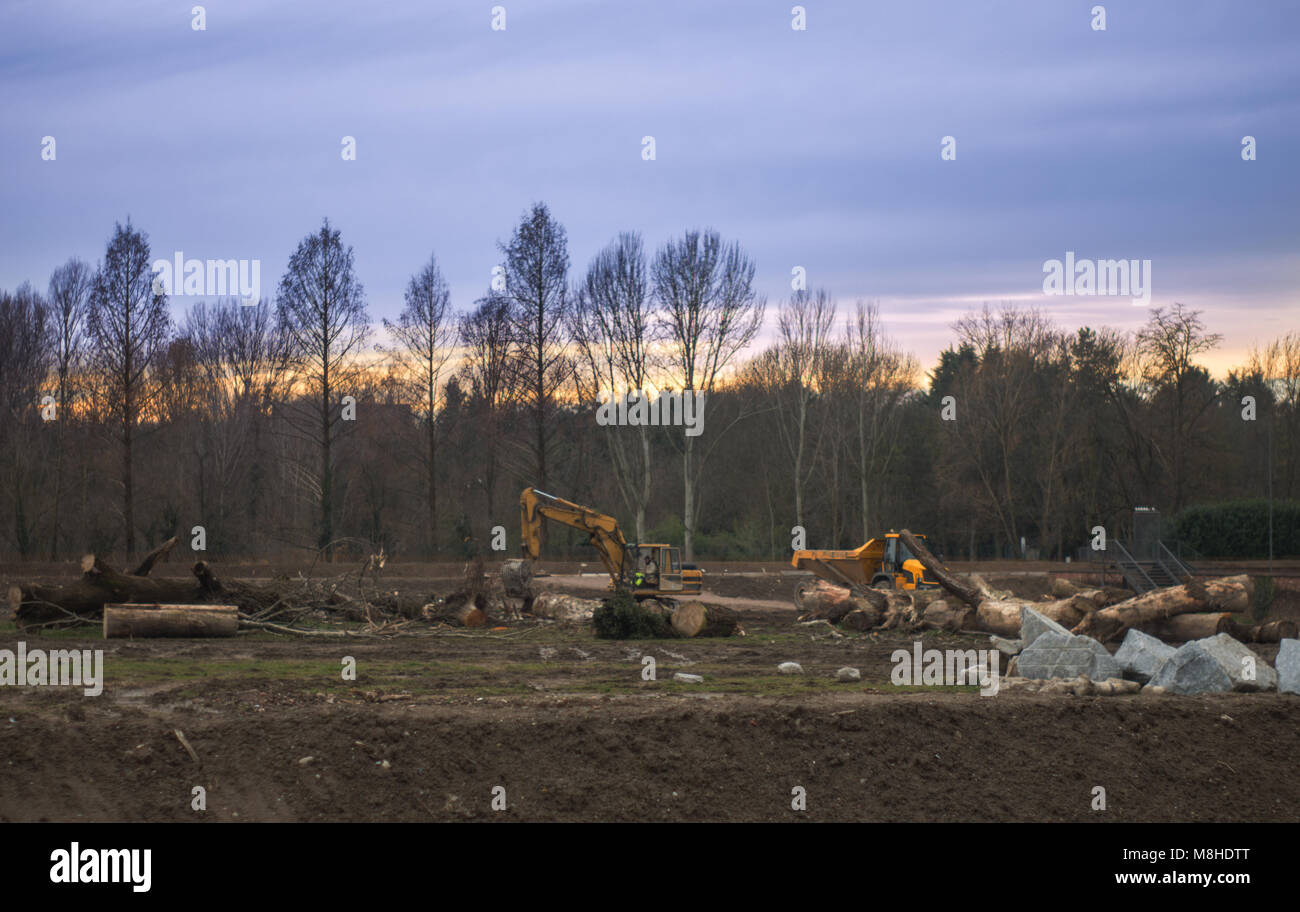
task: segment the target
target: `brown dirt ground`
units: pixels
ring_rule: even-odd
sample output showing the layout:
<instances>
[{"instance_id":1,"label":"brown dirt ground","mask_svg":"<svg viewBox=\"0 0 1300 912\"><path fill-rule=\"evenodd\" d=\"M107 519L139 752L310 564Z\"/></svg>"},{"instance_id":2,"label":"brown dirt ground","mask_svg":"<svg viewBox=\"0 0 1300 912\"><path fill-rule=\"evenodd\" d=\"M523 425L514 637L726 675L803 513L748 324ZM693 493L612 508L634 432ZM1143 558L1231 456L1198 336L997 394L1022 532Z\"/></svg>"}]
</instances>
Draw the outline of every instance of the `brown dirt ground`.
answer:
<instances>
[{"instance_id":1,"label":"brown dirt ground","mask_svg":"<svg viewBox=\"0 0 1300 912\"><path fill-rule=\"evenodd\" d=\"M88 629L41 637L0 626L0 646L104 649L108 681L99 698L66 688L0 687L0 821L374 820L1061 821L1299 821L1300 698L1282 695L1090 698L1012 694L983 698L967 689L898 689L889 685L890 654L915 638L895 633L836 637L815 628L796 628L788 597L797 577L770 567L736 570L708 574L708 592L741 607L748 636L723 640L604 642L583 631L538 627L387 640L288 640L258 633L227 640L104 641ZM460 564L430 573L385 573L398 586L443 591L459 582ZM1033 598L1042 580L994 574L989 581ZM926 646L983 648L984 638L926 634ZM590 580L552 579L543 584L592 596ZM833 672L845 664L862 669L862 683L837 684ZM641 653L657 658L658 681L641 681ZM803 664L804 676L778 676L774 666L789 659ZM357 681L340 680L341 657L357 659ZM807 788L807 812L789 809L794 786ZM192 787L207 789L207 812L190 810ZM1107 789L1108 811L1091 811L1092 788ZM172 733L182 729L202 762L194 764ZM703 686L671 681L677 670L704 675ZM491 790L506 788L507 810L491 810ZM68 579L68 570L54 566L50 579ZM1258 649L1271 661L1277 647Z\"/></svg>"}]
</instances>

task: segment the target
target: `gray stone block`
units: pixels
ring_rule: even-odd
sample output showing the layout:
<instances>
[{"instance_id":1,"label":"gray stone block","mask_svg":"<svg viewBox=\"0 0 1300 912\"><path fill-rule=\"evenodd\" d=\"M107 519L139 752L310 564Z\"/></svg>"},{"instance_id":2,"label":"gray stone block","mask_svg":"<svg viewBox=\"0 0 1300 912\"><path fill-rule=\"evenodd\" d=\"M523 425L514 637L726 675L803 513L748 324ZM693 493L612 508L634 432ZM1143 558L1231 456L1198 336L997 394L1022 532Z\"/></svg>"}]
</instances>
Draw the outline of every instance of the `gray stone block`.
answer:
<instances>
[{"instance_id":1,"label":"gray stone block","mask_svg":"<svg viewBox=\"0 0 1300 912\"><path fill-rule=\"evenodd\" d=\"M1243 692L1268 691L1276 689L1278 676L1276 671L1246 645L1228 634L1220 633L1214 636L1195 641L1202 649L1219 663L1232 682L1234 690Z\"/></svg>"},{"instance_id":2,"label":"gray stone block","mask_svg":"<svg viewBox=\"0 0 1300 912\"><path fill-rule=\"evenodd\" d=\"M1074 679L1083 674L1096 681L1121 677L1121 669L1102 644L1093 639L1064 632L1047 631L1040 634L1017 657L1017 673L1025 678L1038 679L1055 678Z\"/></svg>"},{"instance_id":3,"label":"gray stone block","mask_svg":"<svg viewBox=\"0 0 1300 912\"><path fill-rule=\"evenodd\" d=\"M1130 629L1114 657L1127 679L1145 683L1155 676L1162 664L1176 652L1175 648L1166 644L1157 638L1135 629Z\"/></svg>"},{"instance_id":4,"label":"gray stone block","mask_svg":"<svg viewBox=\"0 0 1300 912\"><path fill-rule=\"evenodd\" d=\"M1194 641L1185 644L1166 660L1149 683L1170 693L1183 694L1231 692L1233 685L1232 680L1216 658L1210 654L1200 645L1200 641Z\"/></svg>"},{"instance_id":5,"label":"gray stone block","mask_svg":"<svg viewBox=\"0 0 1300 912\"><path fill-rule=\"evenodd\" d=\"M1021 613L1021 638L1022 650L1029 647L1041 634L1048 632L1070 635L1069 631L1060 624L1049 618L1026 606L1022 606Z\"/></svg>"},{"instance_id":6,"label":"gray stone block","mask_svg":"<svg viewBox=\"0 0 1300 912\"><path fill-rule=\"evenodd\" d=\"M1278 679L1278 690L1283 693L1300 694L1300 639L1283 638L1275 662Z\"/></svg>"},{"instance_id":7,"label":"gray stone block","mask_svg":"<svg viewBox=\"0 0 1300 912\"><path fill-rule=\"evenodd\" d=\"M843 682L858 682L861 678L860 671L856 668L847 666L838 669L836 676L838 681Z\"/></svg>"}]
</instances>

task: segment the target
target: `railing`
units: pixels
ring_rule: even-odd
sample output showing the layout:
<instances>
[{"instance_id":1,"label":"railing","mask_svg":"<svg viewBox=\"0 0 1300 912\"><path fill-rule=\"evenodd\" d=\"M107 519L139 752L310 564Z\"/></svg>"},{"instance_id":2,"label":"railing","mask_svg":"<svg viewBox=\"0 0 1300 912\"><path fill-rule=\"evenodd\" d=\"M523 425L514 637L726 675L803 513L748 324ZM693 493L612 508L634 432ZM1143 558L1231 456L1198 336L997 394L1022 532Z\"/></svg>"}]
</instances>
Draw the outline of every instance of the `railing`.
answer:
<instances>
[{"instance_id":1,"label":"railing","mask_svg":"<svg viewBox=\"0 0 1300 912\"><path fill-rule=\"evenodd\" d=\"M1114 545L1116 553L1115 561L1130 588L1140 594L1160 587L1152 579L1124 545L1118 539L1112 539L1110 543Z\"/></svg>"},{"instance_id":2,"label":"railing","mask_svg":"<svg viewBox=\"0 0 1300 912\"><path fill-rule=\"evenodd\" d=\"M1191 578L1193 574L1193 570L1161 541L1156 541L1155 558L1157 563L1166 573L1173 580L1180 584Z\"/></svg>"}]
</instances>

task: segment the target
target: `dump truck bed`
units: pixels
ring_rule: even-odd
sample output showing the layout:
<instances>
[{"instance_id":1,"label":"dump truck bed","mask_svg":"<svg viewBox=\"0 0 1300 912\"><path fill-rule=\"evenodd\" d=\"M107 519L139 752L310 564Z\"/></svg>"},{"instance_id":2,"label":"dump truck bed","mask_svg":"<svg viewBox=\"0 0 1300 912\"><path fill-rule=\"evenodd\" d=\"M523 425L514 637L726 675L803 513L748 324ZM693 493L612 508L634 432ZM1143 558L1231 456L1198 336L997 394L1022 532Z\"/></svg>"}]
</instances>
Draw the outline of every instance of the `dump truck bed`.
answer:
<instances>
[{"instance_id":1,"label":"dump truck bed","mask_svg":"<svg viewBox=\"0 0 1300 912\"><path fill-rule=\"evenodd\" d=\"M812 572L817 577L839 586L869 586L873 575L880 565L885 553L886 543L884 538L873 538L865 544L854 550L797 550L792 557L792 567Z\"/></svg>"}]
</instances>

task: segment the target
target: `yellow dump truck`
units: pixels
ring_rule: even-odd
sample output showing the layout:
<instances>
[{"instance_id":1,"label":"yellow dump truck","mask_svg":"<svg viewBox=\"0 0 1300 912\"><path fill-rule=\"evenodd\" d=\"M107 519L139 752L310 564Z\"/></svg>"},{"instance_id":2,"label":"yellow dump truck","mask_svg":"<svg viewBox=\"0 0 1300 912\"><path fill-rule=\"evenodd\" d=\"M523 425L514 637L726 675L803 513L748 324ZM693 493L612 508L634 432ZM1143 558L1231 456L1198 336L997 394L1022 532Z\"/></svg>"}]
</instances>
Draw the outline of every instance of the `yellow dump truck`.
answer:
<instances>
[{"instance_id":1,"label":"yellow dump truck","mask_svg":"<svg viewBox=\"0 0 1300 912\"><path fill-rule=\"evenodd\" d=\"M870 540L855 550L800 550L793 553L792 564L795 568L810 571L816 576L833 584L851 589L862 587L908 589L936 588L940 584L926 578L924 568L895 531Z\"/></svg>"}]
</instances>

